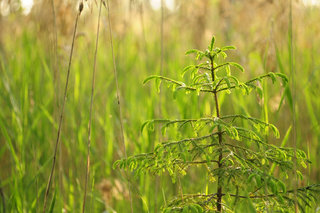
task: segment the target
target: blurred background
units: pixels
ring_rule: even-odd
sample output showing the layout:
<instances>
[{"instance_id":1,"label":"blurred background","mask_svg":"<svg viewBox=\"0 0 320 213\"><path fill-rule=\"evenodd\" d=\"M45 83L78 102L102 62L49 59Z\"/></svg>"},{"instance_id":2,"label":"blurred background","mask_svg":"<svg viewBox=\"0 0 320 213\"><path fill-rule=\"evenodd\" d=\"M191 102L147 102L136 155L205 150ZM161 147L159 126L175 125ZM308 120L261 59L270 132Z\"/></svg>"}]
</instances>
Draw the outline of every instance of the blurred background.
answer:
<instances>
[{"instance_id":1,"label":"blurred background","mask_svg":"<svg viewBox=\"0 0 320 213\"><path fill-rule=\"evenodd\" d=\"M229 59L241 64L247 71L238 77L244 81L254 76L268 72L280 72L288 75L291 84L284 88L271 82L263 85L265 93L262 99L254 93L244 97L239 91L221 97L222 114L237 113L247 113L276 125L280 129L281 139L270 137L269 142L280 146L285 134L289 132L290 136L285 146L293 146L293 108L296 108L296 122L297 148L305 150L312 163L304 172L300 185L319 183L320 179L320 125L320 23L320 0L292 0L292 17L290 13L290 0L282 0L110 0L110 15L116 64L118 73L127 155L151 151L159 141L173 137L178 133L170 132L161 137L158 131L139 131L144 120L155 118L196 118L210 114L215 105L207 95L188 94L178 93L174 99L171 91L163 86L160 95L154 85L142 85L143 79L152 74L162 74L180 80L182 68L195 62L184 54L190 48L205 49L214 34L218 45L235 45L238 49L230 53ZM40 212L51 167L59 117L67 71L73 31L79 2L66 0L0 0L0 204L8 212ZM80 212L84 188L90 97L99 1L86 0L79 21L71 70L70 80L55 173L49 203L55 200L54 212ZM129 193L124 172L112 169L113 161L124 157L120 128L119 112L116 95L116 86L113 71L107 11L103 6L101 19L100 38L98 50L91 153L91 168L87 212L129 212ZM182 189L186 193L205 191L206 176L191 172L174 185L168 176L142 175L136 179L130 178L134 212L159 212L160 207ZM290 179L285 182L291 187L292 183ZM292 84L292 79L296 80L296 85Z\"/></svg>"}]
</instances>

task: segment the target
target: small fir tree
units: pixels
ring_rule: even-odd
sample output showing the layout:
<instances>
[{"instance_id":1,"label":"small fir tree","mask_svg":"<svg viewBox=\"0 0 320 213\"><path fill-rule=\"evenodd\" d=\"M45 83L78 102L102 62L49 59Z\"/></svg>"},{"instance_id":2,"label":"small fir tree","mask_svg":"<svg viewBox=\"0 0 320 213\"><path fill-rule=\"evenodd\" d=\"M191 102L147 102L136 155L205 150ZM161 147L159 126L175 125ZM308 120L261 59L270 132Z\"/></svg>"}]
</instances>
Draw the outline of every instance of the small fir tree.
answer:
<instances>
[{"instance_id":1,"label":"small fir tree","mask_svg":"<svg viewBox=\"0 0 320 213\"><path fill-rule=\"evenodd\" d=\"M128 168L136 174L144 172L160 175L167 171L174 182L178 176L186 176L188 168L196 166L203 166L207 172L208 180L216 183L215 193L199 193L178 195L163 207L163 212L293 212L296 206L303 212L306 206L310 206L311 202L315 201L320 190L319 184L288 191L283 181L294 168L294 158L297 165L306 168L309 161L305 153L299 149L279 147L269 143L265 139L269 134L273 133L275 137L279 138L279 131L275 126L262 120L243 114L224 115L221 111L218 96L222 92L229 94L234 90L242 90L245 95L255 90L262 98L263 92L259 83L263 80L269 78L274 84L279 78L284 86L288 81L284 74L271 72L242 83L232 73L233 69L244 71L242 66L234 62L225 62L227 55L226 51L236 49L232 46L227 46L220 48L215 47L215 37L213 37L207 50L203 51L192 49L185 54L195 54L198 64L188 66L183 70L183 74L189 73L192 82L189 84L161 76L154 75L147 78L144 83L155 79L159 88L161 80L172 86L174 92L180 90L186 90L187 92L208 93L213 96L215 108L214 113L209 117L193 119L157 119L148 121L143 124L142 130L146 127L153 128L154 124L161 124L163 133L168 128L181 128L187 126L192 129L195 137L185 138L180 137L175 140L159 143L151 153L135 155L115 162L114 167ZM272 173L277 166L279 173L277 177ZM302 178L301 172L297 169L297 174Z\"/></svg>"}]
</instances>

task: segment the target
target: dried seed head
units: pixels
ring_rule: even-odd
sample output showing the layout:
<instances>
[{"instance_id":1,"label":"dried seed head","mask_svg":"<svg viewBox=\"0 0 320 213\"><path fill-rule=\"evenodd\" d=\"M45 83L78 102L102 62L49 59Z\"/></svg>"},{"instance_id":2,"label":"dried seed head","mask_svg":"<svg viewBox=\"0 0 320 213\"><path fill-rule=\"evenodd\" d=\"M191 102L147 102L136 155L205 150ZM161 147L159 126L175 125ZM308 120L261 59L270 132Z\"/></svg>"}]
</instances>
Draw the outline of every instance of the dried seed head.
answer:
<instances>
[{"instance_id":1,"label":"dried seed head","mask_svg":"<svg viewBox=\"0 0 320 213\"><path fill-rule=\"evenodd\" d=\"M83 2L80 2L79 7L79 13L81 13L83 9Z\"/></svg>"}]
</instances>

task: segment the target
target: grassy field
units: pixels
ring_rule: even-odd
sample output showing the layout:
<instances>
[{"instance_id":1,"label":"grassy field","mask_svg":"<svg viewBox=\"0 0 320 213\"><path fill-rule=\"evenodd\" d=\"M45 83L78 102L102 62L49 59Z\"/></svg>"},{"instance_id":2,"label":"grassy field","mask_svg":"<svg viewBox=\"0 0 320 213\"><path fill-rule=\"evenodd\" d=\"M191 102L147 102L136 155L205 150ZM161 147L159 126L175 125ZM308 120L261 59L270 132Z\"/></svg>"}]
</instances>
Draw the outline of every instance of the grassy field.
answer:
<instances>
[{"instance_id":1,"label":"grassy field","mask_svg":"<svg viewBox=\"0 0 320 213\"><path fill-rule=\"evenodd\" d=\"M303 180L299 181L300 186L320 182L320 163L318 155L320 151L320 71L319 7L306 5L294 0L290 16L290 1L285 0L277 1L222 1L216 0L192 1L176 0L174 9L155 9L146 1L110 1L110 26L106 8L102 7L96 63L96 78L93 105L90 176L89 180L86 212L130 212L130 194L133 201L134 212L159 212L162 205L176 194L197 191L206 192L206 188L201 188L207 181L206 175L193 170L174 184L166 174L159 177L147 174L135 178L129 173L112 168L113 162L125 156L121 128L122 123L127 156L149 152L161 141L177 132L169 132L167 136L161 136L158 131L139 131L145 120L155 118L194 118L209 115L215 106L206 95L187 94L180 92L174 97L168 88L162 85L160 94L154 84L142 85L143 80L153 74L161 74L182 80L181 72L185 66L193 63L193 59L184 55L188 49L197 48L204 49L214 34L219 45L234 45L238 48L229 57L243 66L247 72L238 77L243 80L268 72L280 72L286 74L290 81L286 89L276 84L263 84L265 93L263 99L256 95L240 96L237 91L228 96L219 96L222 113L246 113L274 124L280 131L280 139L270 137L268 143L304 149L312 163L303 172ZM0 212L41 212L48 180L52 164L66 79L73 32L78 6L73 2L55 1L55 13L53 17L51 2L39 1L27 16L18 11L0 17L0 198ZM87 1L80 17L75 41L65 108L55 170L47 208L53 212L80 212L82 207L86 172L87 146L92 72L94 64L95 43L99 3ZM121 117L118 103L116 82L113 65L112 48L114 52L121 107ZM293 174L287 174L291 177L285 181L290 189L294 184ZM307 212L314 212L320 203L305 208ZM113 46L110 42L109 26L112 28ZM288 140L283 140L288 132ZM191 135L185 130L184 135Z\"/></svg>"}]
</instances>

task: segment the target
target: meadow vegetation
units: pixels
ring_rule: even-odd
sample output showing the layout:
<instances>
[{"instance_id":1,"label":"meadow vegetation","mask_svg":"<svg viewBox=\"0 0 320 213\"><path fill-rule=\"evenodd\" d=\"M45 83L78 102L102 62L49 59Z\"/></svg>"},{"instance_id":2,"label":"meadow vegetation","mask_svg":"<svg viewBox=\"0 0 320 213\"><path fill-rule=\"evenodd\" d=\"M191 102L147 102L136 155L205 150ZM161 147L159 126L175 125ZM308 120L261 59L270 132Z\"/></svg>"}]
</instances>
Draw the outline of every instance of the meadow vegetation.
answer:
<instances>
[{"instance_id":1,"label":"meadow vegetation","mask_svg":"<svg viewBox=\"0 0 320 213\"><path fill-rule=\"evenodd\" d=\"M320 44L319 7L304 5L301 1L291 0L224 1L214 0L193 1L176 0L174 8L153 9L148 0L102 1L101 16L98 20L100 1L83 1L84 7L79 16L79 4L72 1L36 1L30 13L25 16L12 0L11 13L4 15L2 0L0 14L0 201L0 212L41 212L44 207L44 201L54 157L54 151L57 144L57 155L46 207L47 212L88 212L160 212L166 210L172 200L178 201L175 205L183 211L184 207L179 200L192 193L212 194L217 192L217 183L220 176L211 177L206 169L195 166L182 175L183 171L164 172L159 176L147 173L113 168L114 163L121 158L125 162L142 153L150 153L164 142L169 140L196 137L194 127L186 125L180 128L168 128L165 132L151 122L141 128L146 121L161 118L182 120L216 116L216 103L211 93L201 93L201 88L187 93L181 89L173 94L167 83L159 82L143 85L143 81L152 75L169 77L180 82L192 82L190 75L181 76L184 67L197 63L192 57L186 57L184 53L191 49L206 50L214 34L216 38L215 47L234 45L238 50L228 51L228 60L241 64L245 71L231 72L239 82L245 82L258 76L275 73L289 81L285 85L281 79L274 84L269 80L260 82L248 96L240 90L232 90L230 94L223 92L217 98L222 115L244 115L235 122L246 128L253 127L240 119L253 117L264 122L252 126L266 133L258 136L271 146L301 150L303 161L296 161L299 172L295 172L295 162L292 158L292 169L285 171L271 161L259 159L261 166L268 167L268 174L282 181L274 189L267 184L267 188L273 193L288 191L320 183L319 141L320 137L320 81L319 62ZM320 204L313 201L319 194L308 200L312 193L307 192L304 196L293 196L293 206L289 212L294 212L295 199L304 199L297 208L306 212L315 212ZM243 203L231 196L223 199L224 203L231 203L231 211L237 211L235 203L240 205L237 212L244 212L243 206L258 210L260 205L247 199ZM249 175L250 181L241 183L242 190L252 183L257 183L258 177ZM279 130L279 138L271 136L272 128L278 134L276 129L259 124L272 124ZM72 61L70 55L77 16L78 20L74 41ZM61 114L63 114L59 143L56 144ZM90 149L90 170L87 174L88 146ZM238 139L232 127L228 132L233 139ZM100 23L99 42L97 44L97 23ZM231 194L247 196L248 190ZM91 119L91 137L88 136L88 126ZM69 62L70 68L68 87L66 85ZM96 69L94 88L91 79ZM216 127L221 132L224 128L221 123ZM247 148L258 149L253 145L246 144ZM192 209L188 203L186 211ZM212 210L219 207L212 204ZM89 109L92 102L92 115Z\"/></svg>"}]
</instances>

